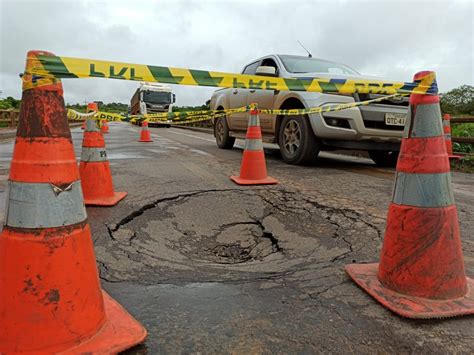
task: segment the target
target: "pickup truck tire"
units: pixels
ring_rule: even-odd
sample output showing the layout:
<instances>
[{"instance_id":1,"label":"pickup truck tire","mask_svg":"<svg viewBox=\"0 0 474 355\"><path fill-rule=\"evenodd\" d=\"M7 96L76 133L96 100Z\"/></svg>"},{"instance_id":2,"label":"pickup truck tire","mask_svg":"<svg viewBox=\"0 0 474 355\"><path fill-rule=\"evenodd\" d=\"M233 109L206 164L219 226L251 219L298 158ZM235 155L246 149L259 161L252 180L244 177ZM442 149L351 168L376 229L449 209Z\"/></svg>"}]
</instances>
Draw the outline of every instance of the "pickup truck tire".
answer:
<instances>
[{"instance_id":1,"label":"pickup truck tire","mask_svg":"<svg viewBox=\"0 0 474 355\"><path fill-rule=\"evenodd\" d=\"M397 163L399 152L397 151L385 151L370 150L368 153L371 159L375 162L377 166L384 167L395 167Z\"/></svg>"},{"instance_id":2,"label":"pickup truck tire","mask_svg":"<svg viewBox=\"0 0 474 355\"><path fill-rule=\"evenodd\" d=\"M298 165L304 165L315 161L319 153L320 147L319 143L313 132L307 116L302 115L300 116L285 116L281 123L278 136L278 142L283 160L289 164Z\"/></svg>"},{"instance_id":3,"label":"pickup truck tire","mask_svg":"<svg viewBox=\"0 0 474 355\"><path fill-rule=\"evenodd\" d=\"M216 140L217 146L222 149L232 149L235 142L235 138L230 136L230 132L228 127L226 117L220 117L215 120L214 127L214 133Z\"/></svg>"}]
</instances>

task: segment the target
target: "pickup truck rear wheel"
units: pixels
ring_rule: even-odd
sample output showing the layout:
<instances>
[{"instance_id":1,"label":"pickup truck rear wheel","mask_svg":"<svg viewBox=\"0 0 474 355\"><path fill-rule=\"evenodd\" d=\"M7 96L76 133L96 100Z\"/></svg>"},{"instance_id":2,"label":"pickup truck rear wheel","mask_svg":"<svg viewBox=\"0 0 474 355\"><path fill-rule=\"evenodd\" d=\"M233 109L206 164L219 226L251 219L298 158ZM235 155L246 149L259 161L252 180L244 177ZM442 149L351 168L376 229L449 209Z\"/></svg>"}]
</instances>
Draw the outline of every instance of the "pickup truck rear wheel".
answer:
<instances>
[{"instance_id":1,"label":"pickup truck rear wheel","mask_svg":"<svg viewBox=\"0 0 474 355\"><path fill-rule=\"evenodd\" d=\"M302 115L303 116L288 116L284 117L281 123L278 138L281 154L284 161L290 164L297 165L302 165L311 163L317 158L320 149L318 141L313 132L309 122L306 116Z\"/></svg>"},{"instance_id":2,"label":"pickup truck rear wheel","mask_svg":"<svg viewBox=\"0 0 474 355\"><path fill-rule=\"evenodd\" d=\"M227 122L225 117L219 117L215 120L214 129L214 133L216 140L217 146L222 149L232 149L235 142L235 138L230 136L230 132L228 127Z\"/></svg>"},{"instance_id":3,"label":"pickup truck rear wheel","mask_svg":"<svg viewBox=\"0 0 474 355\"><path fill-rule=\"evenodd\" d=\"M386 167L395 167L397 163L399 152L397 151L385 151L370 150L368 153L371 159L375 162L377 166Z\"/></svg>"}]
</instances>

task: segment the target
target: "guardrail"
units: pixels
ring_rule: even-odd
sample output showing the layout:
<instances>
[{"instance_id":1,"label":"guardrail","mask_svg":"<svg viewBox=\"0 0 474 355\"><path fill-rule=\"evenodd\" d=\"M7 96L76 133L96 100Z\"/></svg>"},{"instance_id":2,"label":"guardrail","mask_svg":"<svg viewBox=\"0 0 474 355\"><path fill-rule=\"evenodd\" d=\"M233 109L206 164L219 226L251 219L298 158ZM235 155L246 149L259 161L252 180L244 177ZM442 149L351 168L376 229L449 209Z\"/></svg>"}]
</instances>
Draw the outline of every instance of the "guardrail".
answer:
<instances>
[{"instance_id":1,"label":"guardrail","mask_svg":"<svg viewBox=\"0 0 474 355\"><path fill-rule=\"evenodd\" d=\"M14 128L17 126L19 114L19 110L11 109L3 109L1 110L0 111L0 127L7 127Z\"/></svg>"}]
</instances>

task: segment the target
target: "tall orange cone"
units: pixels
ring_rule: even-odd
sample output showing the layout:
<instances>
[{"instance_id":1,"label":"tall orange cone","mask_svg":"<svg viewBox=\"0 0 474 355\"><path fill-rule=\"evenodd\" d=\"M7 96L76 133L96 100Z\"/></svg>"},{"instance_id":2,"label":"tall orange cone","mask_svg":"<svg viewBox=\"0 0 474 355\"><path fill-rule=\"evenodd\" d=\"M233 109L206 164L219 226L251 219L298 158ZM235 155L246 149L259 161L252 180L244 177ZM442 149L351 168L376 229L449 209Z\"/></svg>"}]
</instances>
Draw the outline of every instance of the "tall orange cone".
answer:
<instances>
[{"instance_id":1,"label":"tall orange cone","mask_svg":"<svg viewBox=\"0 0 474 355\"><path fill-rule=\"evenodd\" d=\"M101 126L100 130L103 134L105 133L109 133L109 128L107 119L103 119L102 121L101 119Z\"/></svg>"},{"instance_id":2,"label":"tall orange cone","mask_svg":"<svg viewBox=\"0 0 474 355\"><path fill-rule=\"evenodd\" d=\"M126 197L127 192L115 192L113 185L111 172L105 147L105 142L101 132L97 126L96 120L87 120L87 125L84 134L79 170L81 178L81 183L84 196L84 201L86 205L106 206L111 206L115 205L121 200Z\"/></svg>"},{"instance_id":3,"label":"tall orange cone","mask_svg":"<svg viewBox=\"0 0 474 355\"><path fill-rule=\"evenodd\" d=\"M261 130L259 121L258 110L254 103L250 112L245 144L241 166L240 176L233 176L229 177L237 184L242 185L254 185L277 184L277 180L267 175L267 171L263 147Z\"/></svg>"},{"instance_id":4,"label":"tall orange cone","mask_svg":"<svg viewBox=\"0 0 474 355\"><path fill-rule=\"evenodd\" d=\"M412 94L410 98L410 109L398 160L395 187L388 214L384 241L379 264L354 264L346 266L346 271L357 284L383 305L401 316L412 318L435 318L474 314L474 280L466 277L461 246L456 207L451 188L450 166L444 141L438 95ZM413 77L415 82L431 76L435 80L435 72L420 72Z\"/></svg>"},{"instance_id":5,"label":"tall orange cone","mask_svg":"<svg viewBox=\"0 0 474 355\"><path fill-rule=\"evenodd\" d=\"M98 107L97 103L93 102L87 104L87 113L92 112L98 112ZM88 120L84 120L82 125L81 128L83 131L86 127L86 121Z\"/></svg>"},{"instance_id":6,"label":"tall orange cone","mask_svg":"<svg viewBox=\"0 0 474 355\"><path fill-rule=\"evenodd\" d=\"M37 55L51 55L45 52L29 51L24 81L19 124L11 166L4 228L0 236L0 354L24 353L41 354L77 354L81 353L108 354L125 350L143 341L146 336L146 330L100 287L90 230L84 205L78 171L64 104L62 86L60 80L43 78L27 74L33 65L41 65Z\"/></svg>"},{"instance_id":7,"label":"tall orange cone","mask_svg":"<svg viewBox=\"0 0 474 355\"><path fill-rule=\"evenodd\" d=\"M152 138L151 140L151 135L149 130L148 127L148 123L147 121L143 121L142 124L142 128L140 136L139 142L153 142Z\"/></svg>"},{"instance_id":8,"label":"tall orange cone","mask_svg":"<svg viewBox=\"0 0 474 355\"><path fill-rule=\"evenodd\" d=\"M451 119L451 115L449 114L444 114L443 117L443 125L445 141L447 151L449 159L457 159L462 158L461 156L453 154L452 142L451 129L451 125L450 123Z\"/></svg>"}]
</instances>

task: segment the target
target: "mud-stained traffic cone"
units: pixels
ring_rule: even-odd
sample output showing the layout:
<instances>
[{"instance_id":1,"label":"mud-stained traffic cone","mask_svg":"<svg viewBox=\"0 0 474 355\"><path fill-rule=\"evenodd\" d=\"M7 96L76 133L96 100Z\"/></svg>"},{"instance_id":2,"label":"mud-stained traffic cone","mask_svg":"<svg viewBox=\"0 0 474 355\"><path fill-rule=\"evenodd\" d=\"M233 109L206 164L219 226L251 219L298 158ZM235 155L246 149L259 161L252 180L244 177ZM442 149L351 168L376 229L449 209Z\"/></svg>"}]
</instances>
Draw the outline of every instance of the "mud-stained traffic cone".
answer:
<instances>
[{"instance_id":1,"label":"mud-stained traffic cone","mask_svg":"<svg viewBox=\"0 0 474 355\"><path fill-rule=\"evenodd\" d=\"M461 156L453 154L452 142L451 127L450 120L451 122L451 115L449 114L444 114L443 117L443 125L445 141L447 151L449 159L458 159L462 158Z\"/></svg>"},{"instance_id":2,"label":"mud-stained traffic cone","mask_svg":"<svg viewBox=\"0 0 474 355\"><path fill-rule=\"evenodd\" d=\"M254 107L250 110L249 120L240 172L240 176L233 176L229 177L237 184L242 185L254 185L277 184L277 180L267 175L267 171L263 147L261 130L258 113L258 109Z\"/></svg>"},{"instance_id":3,"label":"mud-stained traffic cone","mask_svg":"<svg viewBox=\"0 0 474 355\"><path fill-rule=\"evenodd\" d=\"M83 354L87 353L102 354L116 353L129 348L143 341L146 336L146 330L100 287L90 230L84 205L78 171L64 104L62 86L59 80L42 78L28 74L33 65L41 65L36 55L51 55L45 52L29 51L24 81L19 123L11 167L4 228L0 236L0 354L30 353L35 354Z\"/></svg>"},{"instance_id":4,"label":"mud-stained traffic cone","mask_svg":"<svg viewBox=\"0 0 474 355\"><path fill-rule=\"evenodd\" d=\"M149 130L148 127L148 123L147 121L143 121L142 124L142 128L141 130L139 142L153 142L152 138L151 140L151 135Z\"/></svg>"},{"instance_id":5,"label":"mud-stained traffic cone","mask_svg":"<svg viewBox=\"0 0 474 355\"><path fill-rule=\"evenodd\" d=\"M81 159L79 170L81 178L81 183L84 196L84 201L86 205L104 206L111 206L115 205L127 195L127 192L115 192L114 190L110 166L107 157L104 139L101 132L97 126L96 120L87 120L87 124L82 146Z\"/></svg>"},{"instance_id":6,"label":"mud-stained traffic cone","mask_svg":"<svg viewBox=\"0 0 474 355\"><path fill-rule=\"evenodd\" d=\"M103 119L101 122L101 126L100 130L103 134L108 133L109 133L109 128L107 119Z\"/></svg>"},{"instance_id":7,"label":"mud-stained traffic cone","mask_svg":"<svg viewBox=\"0 0 474 355\"><path fill-rule=\"evenodd\" d=\"M444 140L438 96L417 94L412 94L410 98L410 108L398 159L396 180L392 201L389 208L380 264L354 264L346 266L346 271L357 284L383 305L401 316L412 318L435 318L474 314L474 279L466 278L458 224L457 211L451 188L450 167ZM434 72L422 72L415 75L414 82L428 75L432 75L434 80Z\"/></svg>"}]
</instances>

